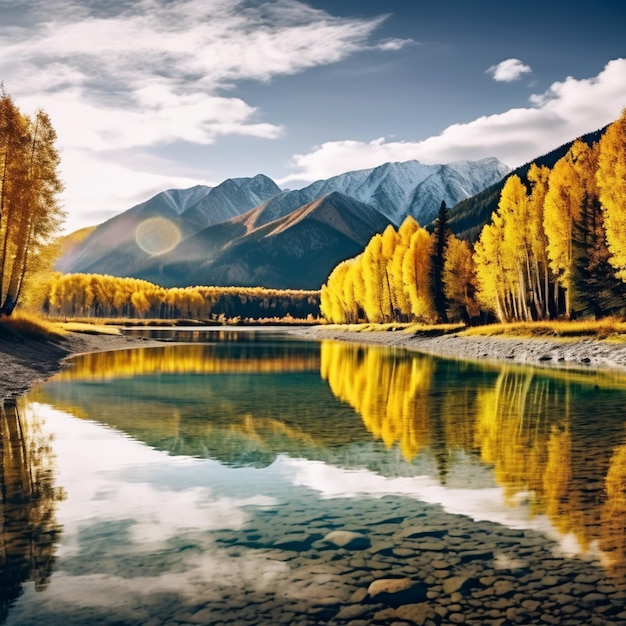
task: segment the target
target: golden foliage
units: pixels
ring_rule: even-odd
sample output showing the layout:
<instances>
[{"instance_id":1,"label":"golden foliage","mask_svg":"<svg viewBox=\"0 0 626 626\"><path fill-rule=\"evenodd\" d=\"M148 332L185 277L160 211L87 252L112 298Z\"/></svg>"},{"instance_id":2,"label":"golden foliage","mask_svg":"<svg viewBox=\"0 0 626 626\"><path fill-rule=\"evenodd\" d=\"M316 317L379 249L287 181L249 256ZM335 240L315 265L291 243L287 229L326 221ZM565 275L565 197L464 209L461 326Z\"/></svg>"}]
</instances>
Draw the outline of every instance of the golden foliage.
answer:
<instances>
[{"instance_id":1,"label":"golden foliage","mask_svg":"<svg viewBox=\"0 0 626 626\"><path fill-rule=\"evenodd\" d=\"M624 422L618 418L601 429L588 420L589 408L599 402L601 390L610 395L626 388L624 375L599 372L593 374L564 371L545 372L514 365L483 371L481 378L470 365L465 378L456 368L447 372L447 363L422 355L412 355L399 351L325 341L321 348L321 374L337 397L355 409L372 435L389 447L397 446L405 460L410 461L421 453L432 454L436 460L441 480L445 482L448 462L456 450L479 456L483 463L492 467L497 483L502 487L505 500L512 507L523 506L531 516L546 516L560 533L574 537L581 551L592 550L594 545L599 544L606 562L615 574L626 571L626 543L624 486L626 479L626 452ZM444 383L448 375L452 377L450 389L445 393L434 393L435 387ZM606 484L606 495L596 488L590 489L589 484Z\"/></svg>"},{"instance_id":2,"label":"golden foliage","mask_svg":"<svg viewBox=\"0 0 626 626\"><path fill-rule=\"evenodd\" d=\"M552 169L531 163L525 184L517 175L510 176L503 187L498 208L484 227L471 253L452 236L447 236L442 265L443 287L434 279L435 254L440 265L439 256L433 245L433 237L409 215L396 232L391 225L372 238L360 256L349 261L350 271L340 265L331 274L322 292L322 314L327 321L335 323L437 321L435 302L442 300L437 290L443 289L447 316L452 321L474 322L484 312L495 315L500 322L545 320L586 314L598 317L619 313L626 309L619 281L606 268L608 254L618 277L626 282L626 109L621 118L610 125L599 143L589 146L578 139ZM599 217L601 201L604 221Z\"/></svg>"},{"instance_id":3,"label":"golden foliage","mask_svg":"<svg viewBox=\"0 0 626 626\"><path fill-rule=\"evenodd\" d=\"M387 447L398 444L406 460L412 460L419 450L430 443L430 420L429 391L432 379L433 361L430 357L414 357L400 358L396 353L379 349L367 349L357 346L335 342L323 341L321 347L321 376L328 381L330 387L336 397L352 406L361 416L365 425L375 438L382 440Z\"/></svg>"},{"instance_id":4,"label":"golden foliage","mask_svg":"<svg viewBox=\"0 0 626 626\"><path fill-rule=\"evenodd\" d=\"M53 317L103 318L203 319L261 318L305 318L319 313L319 292L303 290L286 290L239 287L207 287L203 286L167 289L144 280L93 274L67 274L55 273L48 279L45 289L44 312Z\"/></svg>"},{"instance_id":5,"label":"golden foliage","mask_svg":"<svg viewBox=\"0 0 626 626\"><path fill-rule=\"evenodd\" d=\"M25 280L35 267L41 264L41 251L49 244L58 230L65 215L58 201L58 196L64 188L57 173L60 161L55 145L57 138L49 117L44 111L38 110L33 118L22 114L7 93L0 89L0 315L11 315L21 295Z\"/></svg>"},{"instance_id":6,"label":"golden foliage","mask_svg":"<svg viewBox=\"0 0 626 626\"><path fill-rule=\"evenodd\" d=\"M612 254L610 262L617 269L618 275L622 280L626 281L626 108L620 118L609 127L600 141L600 150L597 174L597 182L600 198L604 211L607 244Z\"/></svg>"},{"instance_id":7,"label":"golden foliage","mask_svg":"<svg viewBox=\"0 0 626 626\"><path fill-rule=\"evenodd\" d=\"M122 377L155 374L207 374L240 373L265 373L315 371L319 368L320 361L318 356L308 351L299 351L295 349L277 354L265 354L261 352L249 355L249 358L242 358L240 352L233 356L220 353L214 345L198 344L190 344L182 351L175 345L152 348L138 348L90 353L74 359L72 368L63 370L55 375L51 380L76 381L104 381Z\"/></svg>"}]
</instances>

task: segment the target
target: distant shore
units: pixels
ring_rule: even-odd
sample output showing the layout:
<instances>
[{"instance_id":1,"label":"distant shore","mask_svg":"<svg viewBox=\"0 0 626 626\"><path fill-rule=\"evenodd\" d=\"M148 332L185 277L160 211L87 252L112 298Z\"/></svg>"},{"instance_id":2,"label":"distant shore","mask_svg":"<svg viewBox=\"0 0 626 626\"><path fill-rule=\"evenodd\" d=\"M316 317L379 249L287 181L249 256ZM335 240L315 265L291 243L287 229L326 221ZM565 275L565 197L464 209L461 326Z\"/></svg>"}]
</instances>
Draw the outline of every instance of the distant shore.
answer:
<instances>
[{"instance_id":1,"label":"distant shore","mask_svg":"<svg viewBox=\"0 0 626 626\"><path fill-rule=\"evenodd\" d=\"M510 362L553 368L600 369L626 372L626 344L586 337L559 339L451 335L429 336L410 334L400 330L359 332L343 330L338 326L284 327L285 332L318 340L329 339L349 342L402 348L444 357L495 363ZM44 381L64 367L69 357L82 353L161 345L162 342L111 334L89 334L71 332L61 340L52 342L28 341L20 342L0 339L0 400L10 400L23 394L37 384Z\"/></svg>"}]
</instances>

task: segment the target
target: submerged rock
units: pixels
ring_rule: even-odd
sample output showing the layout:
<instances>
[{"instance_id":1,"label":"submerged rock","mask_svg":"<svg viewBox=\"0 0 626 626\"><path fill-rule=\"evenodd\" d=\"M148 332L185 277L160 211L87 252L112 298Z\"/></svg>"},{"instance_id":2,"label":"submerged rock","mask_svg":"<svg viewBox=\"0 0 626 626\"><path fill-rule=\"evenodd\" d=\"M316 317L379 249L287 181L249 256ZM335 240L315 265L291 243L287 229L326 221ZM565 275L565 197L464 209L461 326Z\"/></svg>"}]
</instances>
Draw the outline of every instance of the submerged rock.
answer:
<instances>
[{"instance_id":1,"label":"submerged rock","mask_svg":"<svg viewBox=\"0 0 626 626\"><path fill-rule=\"evenodd\" d=\"M374 600L382 602L389 605L396 606L411 603L417 603L426 599L427 586L422 582L407 577L403 578L386 578L374 580L368 587L368 596Z\"/></svg>"},{"instance_id":2,"label":"submerged rock","mask_svg":"<svg viewBox=\"0 0 626 626\"><path fill-rule=\"evenodd\" d=\"M340 548L361 550L369 548L371 544L370 539L364 535L356 532L341 530L330 531L324 538L323 541Z\"/></svg>"}]
</instances>

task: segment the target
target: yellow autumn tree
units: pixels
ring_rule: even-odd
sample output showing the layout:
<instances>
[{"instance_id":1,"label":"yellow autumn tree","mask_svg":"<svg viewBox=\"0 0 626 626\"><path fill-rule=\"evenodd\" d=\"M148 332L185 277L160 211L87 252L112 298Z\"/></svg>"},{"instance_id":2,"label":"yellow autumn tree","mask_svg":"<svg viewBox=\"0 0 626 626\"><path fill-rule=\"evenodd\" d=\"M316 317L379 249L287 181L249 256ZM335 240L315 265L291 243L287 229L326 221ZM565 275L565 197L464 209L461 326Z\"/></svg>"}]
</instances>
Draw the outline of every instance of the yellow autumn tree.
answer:
<instances>
[{"instance_id":1,"label":"yellow autumn tree","mask_svg":"<svg viewBox=\"0 0 626 626\"><path fill-rule=\"evenodd\" d=\"M403 273L403 261L410 242L411 237L419 228L417 221L410 215L405 218L398 230L398 235L395 248L388 266L388 272L392 289L394 295L395 315L397 321L408 321L411 316L411 302L405 285Z\"/></svg>"},{"instance_id":2,"label":"yellow autumn tree","mask_svg":"<svg viewBox=\"0 0 626 626\"><path fill-rule=\"evenodd\" d=\"M526 189L521 180L516 174L508 178L502 190L497 212L502 218L502 255L504 267L508 279L507 283L508 289L507 298L511 311L510 315L511 319L516 321L533 319L528 305L531 279L529 271L530 263L531 246L527 228L529 219L528 200Z\"/></svg>"},{"instance_id":3,"label":"yellow autumn tree","mask_svg":"<svg viewBox=\"0 0 626 626\"><path fill-rule=\"evenodd\" d=\"M392 273L391 268L393 257L399 241L399 235L390 223L382 233L381 252L382 257L381 261L384 265L384 283L383 288L388 293L389 303L389 309L386 315L386 321L393 321L397 319L399 310L398 305L398 295L395 288L395 284L392 278Z\"/></svg>"},{"instance_id":4,"label":"yellow autumn tree","mask_svg":"<svg viewBox=\"0 0 626 626\"><path fill-rule=\"evenodd\" d=\"M402 270L405 289L410 301L412 317L418 321L433 323L437 318L433 300L430 279L433 248L433 238L425 229L420 227L411 235L407 249L403 259Z\"/></svg>"},{"instance_id":5,"label":"yellow autumn tree","mask_svg":"<svg viewBox=\"0 0 626 626\"><path fill-rule=\"evenodd\" d=\"M364 285L364 296L363 307L365 315L368 321L378 323L390 321L392 317L392 308L386 270L386 259L383 254L383 238L381 234L376 234L372 238L363 252L361 262Z\"/></svg>"},{"instance_id":6,"label":"yellow autumn tree","mask_svg":"<svg viewBox=\"0 0 626 626\"><path fill-rule=\"evenodd\" d=\"M16 306L28 274L37 264L38 257L57 233L64 217L58 198L63 187L58 174L60 159L55 146L56 134L49 117L44 111L40 110L31 118L22 114L4 89L0 87L0 315L11 315Z\"/></svg>"},{"instance_id":7,"label":"yellow autumn tree","mask_svg":"<svg viewBox=\"0 0 626 626\"><path fill-rule=\"evenodd\" d=\"M600 150L597 177L600 200L604 209L604 216L607 242L611 255L609 261L616 269L619 278L626 282L626 108L620 118L609 126L600 141Z\"/></svg>"},{"instance_id":8,"label":"yellow autumn tree","mask_svg":"<svg viewBox=\"0 0 626 626\"><path fill-rule=\"evenodd\" d=\"M508 275L503 254L503 236L504 232L502 220L498 213L494 212L490 223L483 227L479 239L475 244L473 257L477 282L477 296L478 300L485 310L493 312L501 322L511 321L511 314L507 298L508 288Z\"/></svg>"},{"instance_id":9,"label":"yellow autumn tree","mask_svg":"<svg viewBox=\"0 0 626 626\"><path fill-rule=\"evenodd\" d=\"M328 321L334 323L346 323L348 320L348 310L349 306L346 300L345 294L347 287L347 274L353 261L349 259L338 264L331 273L327 281L322 287L321 293L320 308L323 317Z\"/></svg>"},{"instance_id":10,"label":"yellow autumn tree","mask_svg":"<svg viewBox=\"0 0 626 626\"><path fill-rule=\"evenodd\" d=\"M549 268L547 249L548 243L544 228L544 205L547 192L550 170L547 166L537 166L534 162L529 169L527 177L531 188L531 192L528 198L527 228L530 247L529 272L531 278L530 283L531 289L530 294L536 313L536 319L547 319L551 316L549 306L551 288L554 282Z\"/></svg>"},{"instance_id":11,"label":"yellow autumn tree","mask_svg":"<svg viewBox=\"0 0 626 626\"><path fill-rule=\"evenodd\" d=\"M449 309L449 321L460 321L468 323L479 315L479 306L475 296L476 286L476 279L472 251L469 244L465 241L459 239L453 235L449 235L447 241L443 277L443 282Z\"/></svg>"},{"instance_id":12,"label":"yellow autumn tree","mask_svg":"<svg viewBox=\"0 0 626 626\"><path fill-rule=\"evenodd\" d=\"M587 192L582 171L582 165L587 157L590 149L588 145L577 139L568 151L566 155L557 162L551 172L549 179L549 188L545 197L544 210L544 228L547 239L547 250L551 269L564 293L565 307L564 313L569 318L571 314L572 294L573 288L574 224L580 220L582 207Z\"/></svg>"}]
</instances>

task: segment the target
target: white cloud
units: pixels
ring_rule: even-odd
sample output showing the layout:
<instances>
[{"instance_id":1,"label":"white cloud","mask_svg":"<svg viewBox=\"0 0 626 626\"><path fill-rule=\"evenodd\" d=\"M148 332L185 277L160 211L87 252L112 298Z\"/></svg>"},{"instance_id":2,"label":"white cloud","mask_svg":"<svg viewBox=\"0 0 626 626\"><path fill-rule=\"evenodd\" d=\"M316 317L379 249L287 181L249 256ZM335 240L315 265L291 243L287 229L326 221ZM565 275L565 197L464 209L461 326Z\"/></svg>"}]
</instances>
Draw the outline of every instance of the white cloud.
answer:
<instances>
[{"instance_id":1,"label":"white cloud","mask_svg":"<svg viewBox=\"0 0 626 626\"><path fill-rule=\"evenodd\" d=\"M267 81L276 76L294 74L314 67L341 61L357 51L370 49L369 38L385 18L351 19L336 17L296 0L282 0L254 5L243 0L137 0L131 3L105 3L87 0L17 0L10 9L3 9L0 25L0 76L22 110L29 113L42 105L50 115L58 135L66 185L65 204L73 215L94 211L120 211L128 208L128 199L120 205L110 191L112 179L120 197L127 183L106 176L116 170L125 182L133 173L135 190L147 197L147 181L156 177L151 171L120 173L120 162L96 173L87 170L88 165L105 162L107 152L133 148L162 146L175 141L199 145L213 144L220 136L231 135L275 139L283 134L282 125L263 120L259 109L228 93L236 82L244 80ZM108 188L99 196L86 184L99 176ZM75 196L92 197L89 205L75 206ZM385 49L397 49L407 42L388 41ZM168 182L161 178L160 190Z\"/></svg>"},{"instance_id":2,"label":"white cloud","mask_svg":"<svg viewBox=\"0 0 626 626\"><path fill-rule=\"evenodd\" d=\"M412 39L405 39L395 38L393 39L389 39L382 42L376 46L377 49L385 51L397 51L402 49L408 46L417 45L416 41Z\"/></svg>"},{"instance_id":3,"label":"white cloud","mask_svg":"<svg viewBox=\"0 0 626 626\"><path fill-rule=\"evenodd\" d=\"M529 73L533 70L517 58L509 58L487 69L487 73L491 74L494 80L500 82L512 82L521 78L523 74Z\"/></svg>"},{"instance_id":4,"label":"white cloud","mask_svg":"<svg viewBox=\"0 0 626 626\"><path fill-rule=\"evenodd\" d=\"M97 153L79 149L66 149L61 162L61 178L68 184L63 199L66 207L73 207L74 213L68 217L68 231L104 221L125 210L168 188L187 188L198 184L198 179L185 176L177 172L173 165L150 156L126 157L121 156L113 160ZM144 164L145 160L149 160L149 165Z\"/></svg>"},{"instance_id":5,"label":"white cloud","mask_svg":"<svg viewBox=\"0 0 626 626\"><path fill-rule=\"evenodd\" d=\"M177 138L208 145L219 135L234 134L273 138L281 134L280 126L259 122L257 109L224 93L236 80L268 80L280 74L293 74L312 67L336 62L366 46L367 39L382 20L351 20L336 18L294 0L285 0L253 8L238 0L184 0L174 3L155 0L139 0L125 13L120 6L115 14L102 15L70 1L56 3L55 12L47 4L29 28L0 28L0 44L3 50L0 73L9 89L24 108L40 106L43 100L57 127L61 146L82 144L92 149L161 143Z\"/></svg>"},{"instance_id":6,"label":"white cloud","mask_svg":"<svg viewBox=\"0 0 626 626\"><path fill-rule=\"evenodd\" d=\"M402 161L414 159L430 164L495 156L511 167L517 167L583 134L596 130L617 119L626 103L626 58L611 60L597 77L586 79L567 78L564 82L555 82L545 93L532 96L528 107L511 109L503 113L480 117L468 123L451 125L440 134L418 142L402 141L388 141L383 137L367 142L346 140L329 142L316 146L308 153L294 155L291 165L293 173L280 182L284 184L292 180L313 181L354 169L374 167L388 161Z\"/></svg>"}]
</instances>

